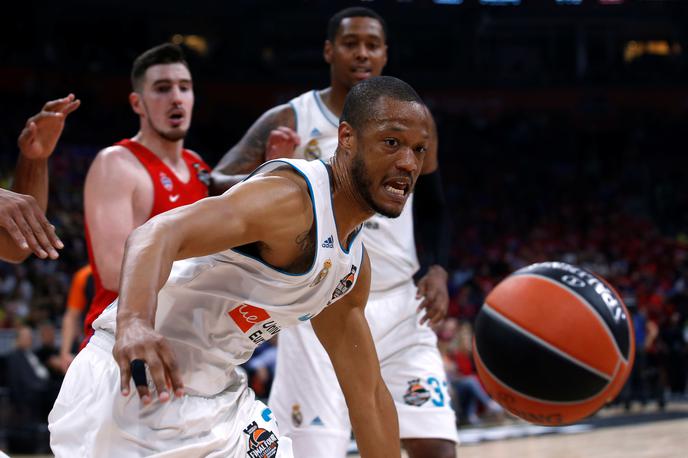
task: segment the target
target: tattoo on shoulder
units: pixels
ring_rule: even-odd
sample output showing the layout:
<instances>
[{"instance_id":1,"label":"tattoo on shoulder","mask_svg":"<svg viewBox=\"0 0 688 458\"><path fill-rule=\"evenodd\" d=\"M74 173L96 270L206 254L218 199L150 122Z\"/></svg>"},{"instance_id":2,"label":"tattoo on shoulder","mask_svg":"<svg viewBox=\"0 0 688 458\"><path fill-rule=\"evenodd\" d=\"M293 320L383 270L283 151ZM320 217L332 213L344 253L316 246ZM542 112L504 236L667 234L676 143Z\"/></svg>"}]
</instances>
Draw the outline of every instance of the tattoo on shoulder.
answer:
<instances>
[{"instance_id":1,"label":"tattoo on shoulder","mask_svg":"<svg viewBox=\"0 0 688 458\"><path fill-rule=\"evenodd\" d=\"M227 154L233 156L223 169L224 173L248 173L265 161L265 151L270 132L280 126L287 126L293 128L294 120L294 116L292 108L287 105L274 108L263 115L248 131L240 142Z\"/></svg>"}]
</instances>

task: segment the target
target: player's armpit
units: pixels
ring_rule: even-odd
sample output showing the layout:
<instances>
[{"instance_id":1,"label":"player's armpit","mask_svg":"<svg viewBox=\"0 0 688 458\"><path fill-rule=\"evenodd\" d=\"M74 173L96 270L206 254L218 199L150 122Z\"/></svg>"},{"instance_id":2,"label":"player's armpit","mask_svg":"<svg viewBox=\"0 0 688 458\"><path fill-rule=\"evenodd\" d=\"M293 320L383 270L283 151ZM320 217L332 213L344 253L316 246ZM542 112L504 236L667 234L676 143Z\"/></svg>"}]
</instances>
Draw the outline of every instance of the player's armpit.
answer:
<instances>
[{"instance_id":1,"label":"player's armpit","mask_svg":"<svg viewBox=\"0 0 688 458\"><path fill-rule=\"evenodd\" d=\"M367 301L370 282L370 263L366 253L360 275L355 286L349 294L324 310L311 321L316 334L329 355L346 400L353 429L362 458L400 457L398 421L394 403L381 375L379 362L373 341L364 312L364 308Z\"/></svg>"}]
</instances>

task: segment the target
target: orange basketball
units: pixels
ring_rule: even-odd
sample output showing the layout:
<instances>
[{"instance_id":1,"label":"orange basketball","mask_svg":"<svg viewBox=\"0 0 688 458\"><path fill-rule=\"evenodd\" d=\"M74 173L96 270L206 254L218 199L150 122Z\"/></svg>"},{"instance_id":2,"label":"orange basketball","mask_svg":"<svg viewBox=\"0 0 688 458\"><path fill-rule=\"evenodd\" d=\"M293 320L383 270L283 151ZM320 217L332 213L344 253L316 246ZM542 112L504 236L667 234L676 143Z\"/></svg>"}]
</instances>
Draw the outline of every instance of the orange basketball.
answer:
<instances>
[{"instance_id":1,"label":"orange basketball","mask_svg":"<svg viewBox=\"0 0 688 458\"><path fill-rule=\"evenodd\" d=\"M473 352L478 374L489 394L508 411L530 422L545 425L558 425L572 423L587 417L615 398L623 386L631 371L635 353L633 330L629 313L616 291L603 279L581 268L561 262L545 262L528 266L515 272L502 281L490 292L476 320Z\"/></svg>"}]
</instances>

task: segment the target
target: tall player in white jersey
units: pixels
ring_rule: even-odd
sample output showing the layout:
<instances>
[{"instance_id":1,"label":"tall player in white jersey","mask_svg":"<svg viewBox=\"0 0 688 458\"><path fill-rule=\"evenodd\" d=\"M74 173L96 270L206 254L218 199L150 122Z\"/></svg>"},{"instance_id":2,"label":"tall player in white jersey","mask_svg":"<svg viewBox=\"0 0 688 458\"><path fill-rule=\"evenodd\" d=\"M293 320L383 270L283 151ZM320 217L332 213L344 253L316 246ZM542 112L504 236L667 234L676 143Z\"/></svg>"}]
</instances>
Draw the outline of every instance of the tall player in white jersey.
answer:
<instances>
[{"instance_id":1,"label":"tall player in white jersey","mask_svg":"<svg viewBox=\"0 0 688 458\"><path fill-rule=\"evenodd\" d=\"M433 122L433 140L425 160L416 191L416 213L421 215L424 223L419 232L427 238L424 244L436 257L415 286L412 278L419 268L415 245L411 205L407 205L399 218L390 219L378 214L366 222L363 236L372 264L371 294L365 313L371 329L381 364L382 375L393 396L399 416L401 440L411 458L437 458L454 457L457 438L454 413L451 409L444 369L434 333L424 322L441 320L445 315L448 302L446 270L442 267L447 257L446 231L443 221L443 198L439 181L436 135ZM384 20L372 10L365 8L347 8L334 15L330 20L323 54L331 69L331 86L323 90L310 91L285 104L271 109L255 122L240 142L227 153L215 170L216 177L221 173L235 176L234 181L266 159L281 157L297 157L311 160L330 158L337 146L337 128L345 96L356 83L380 74L386 62L386 33ZM345 457L351 430L346 404L327 356L310 326L301 326L281 333L278 346L277 368L269 403L279 422L281 431L292 439L295 455L302 458ZM329 246L333 241L324 240L322 246Z\"/></svg>"},{"instance_id":2,"label":"tall player in white jersey","mask_svg":"<svg viewBox=\"0 0 688 458\"><path fill-rule=\"evenodd\" d=\"M329 355L347 402L363 458L399 458L400 452L395 405L381 377L379 363L363 311L369 292L370 264L359 236L362 223L376 212L398 217L419 175L431 136L431 126L425 105L409 85L392 77L378 77L359 85L347 97L339 129L338 153L328 162L284 159L268 163L222 196L214 197L158 215L132 233L127 242L118 299L94 322L95 334L69 368L62 389L49 418L52 448L57 457L91 456L138 457L142 456L250 458L293 457L289 439L280 438L272 411L256 399L236 367L248 359L257 345L288 327L309 321ZM132 378L139 397L133 394Z\"/></svg>"}]
</instances>

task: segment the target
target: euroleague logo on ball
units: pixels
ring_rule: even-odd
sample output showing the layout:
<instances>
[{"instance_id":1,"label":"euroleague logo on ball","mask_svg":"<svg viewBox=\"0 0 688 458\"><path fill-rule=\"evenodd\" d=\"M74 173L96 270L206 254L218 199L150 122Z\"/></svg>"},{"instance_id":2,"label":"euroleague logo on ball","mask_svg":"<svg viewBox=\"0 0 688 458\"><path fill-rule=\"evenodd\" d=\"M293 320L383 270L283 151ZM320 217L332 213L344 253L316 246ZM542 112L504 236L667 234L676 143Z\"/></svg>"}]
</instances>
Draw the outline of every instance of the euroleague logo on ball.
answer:
<instances>
[{"instance_id":1,"label":"euroleague logo on ball","mask_svg":"<svg viewBox=\"0 0 688 458\"><path fill-rule=\"evenodd\" d=\"M626 320L627 317L622 306L606 283L590 273L578 267L562 262L544 262L528 266L520 271L528 271L540 268L552 269L567 272L559 278L561 281L570 287L579 289L589 287L599 296L607 307L614 321Z\"/></svg>"}]
</instances>

